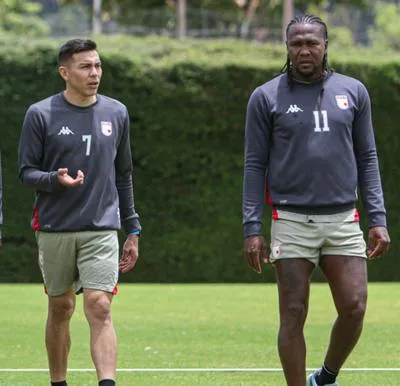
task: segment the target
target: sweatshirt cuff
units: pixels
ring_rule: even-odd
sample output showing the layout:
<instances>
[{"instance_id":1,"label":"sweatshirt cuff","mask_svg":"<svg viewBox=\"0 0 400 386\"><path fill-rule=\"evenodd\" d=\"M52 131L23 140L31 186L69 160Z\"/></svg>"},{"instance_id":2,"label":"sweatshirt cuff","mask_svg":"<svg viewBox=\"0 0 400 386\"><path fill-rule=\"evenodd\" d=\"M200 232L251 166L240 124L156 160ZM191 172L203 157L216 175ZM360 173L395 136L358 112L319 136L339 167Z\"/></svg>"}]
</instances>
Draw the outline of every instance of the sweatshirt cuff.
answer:
<instances>
[{"instance_id":1,"label":"sweatshirt cuff","mask_svg":"<svg viewBox=\"0 0 400 386\"><path fill-rule=\"evenodd\" d=\"M136 216L136 218L132 218L123 222L123 228L125 232L127 235L137 233L141 233L142 228L140 224L139 220Z\"/></svg>"},{"instance_id":2,"label":"sweatshirt cuff","mask_svg":"<svg viewBox=\"0 0 400 386\"><path fill-rule=\"evenodd\" d=\"M53 188L53 191L59 191L64 190L67 188L63 185L62 185L58 178L57 173L57 171L53 171L51 172L50 173L50 183Z\"/></svg>"},{"instance_id":3,"label":"sweatshirt cuff","mask_svg":"<svg viewBox=\"0 0 400 386\"><path fill-rule=\"evenodd\" d=\"M369 216L368 222L368 226L369 228L378 227L387 227L386 214L382 213L379 213Z\"/></svg>"},{"instance_id":4,"label":"sweatshirt cuff","mask_svg":"<svg viewBox=\"0 0 400 386\"><path fill-rule=\"evenodd\" d=\"M262 222L252 222L252 223L248 223L244 224L244 237L254 236L261 235Z\"/></svg>"}]
</instances>

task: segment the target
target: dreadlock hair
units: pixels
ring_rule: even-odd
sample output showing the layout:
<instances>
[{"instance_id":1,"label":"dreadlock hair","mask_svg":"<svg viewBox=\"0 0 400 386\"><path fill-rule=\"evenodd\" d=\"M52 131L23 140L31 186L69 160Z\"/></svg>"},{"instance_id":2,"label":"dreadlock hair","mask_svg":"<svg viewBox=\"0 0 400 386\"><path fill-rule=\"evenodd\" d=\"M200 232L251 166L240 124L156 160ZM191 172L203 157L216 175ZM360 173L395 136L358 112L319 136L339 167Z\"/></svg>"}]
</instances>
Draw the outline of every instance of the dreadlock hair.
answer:
<instances>
[{"instance_id":1,"label":"dreadlock hair","mask_svg":"<svg viewBox=\"0 0 400 386\"><path fill-rule=\"evenodd\" d=\"M313 15L304 15L302 16L298 16L291 20L287 26L286 31L286 38L287 38L290 27L296 24L318 24L322 27L325 40L328 41L328 29L326 24L320 17ZM289 55L287 55L287 59L285 64L280 71L278 75L286 73L288 78L289 87L291 87L293 83L293 80ZM323 59L323 64L322 62L324 72L332 72L332 69L328 66L328 62L327 53L325 53Z\"/></svg>"}]
</instances>

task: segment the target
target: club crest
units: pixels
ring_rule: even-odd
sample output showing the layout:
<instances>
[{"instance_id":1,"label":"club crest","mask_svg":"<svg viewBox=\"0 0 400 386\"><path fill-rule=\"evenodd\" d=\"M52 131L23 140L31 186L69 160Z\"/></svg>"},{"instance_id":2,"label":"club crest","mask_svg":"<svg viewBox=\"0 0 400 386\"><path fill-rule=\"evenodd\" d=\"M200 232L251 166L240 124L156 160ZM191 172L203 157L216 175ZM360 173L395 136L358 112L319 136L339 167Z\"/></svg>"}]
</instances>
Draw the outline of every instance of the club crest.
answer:
<instances>
[{"instance_id":1,"label":"club crest","mask_svg":"<svg viewBox=\"0 0 400 386\"><path fill-rule=\"evenodd\" d=\"M282 243L275 240L272 243L271 249L271 253L274 259L280 258L279 257L281 253L281 247Z\"/></svg>"},{"instance_id":2,"label":"club crest","mask_svg":"<svg viewBox=\"0 0 400 386\"><path fill-rule=\"evenodd\" d=\"M337 105L340 109L345 110L349 108L349 104L348 100L347 95L337 95L335 96Z\"/></svg>"},{"instance_id":3,"label":"club crest","mask_svg":"<svg viewBox=\"0 0 400 386\"><path fill-rule=\"evenodd\" d=\"M112 133L112 123L108 121L101 121L101 130L102 134L106 136L110 136Z\"/></svg>"}]
</instances>

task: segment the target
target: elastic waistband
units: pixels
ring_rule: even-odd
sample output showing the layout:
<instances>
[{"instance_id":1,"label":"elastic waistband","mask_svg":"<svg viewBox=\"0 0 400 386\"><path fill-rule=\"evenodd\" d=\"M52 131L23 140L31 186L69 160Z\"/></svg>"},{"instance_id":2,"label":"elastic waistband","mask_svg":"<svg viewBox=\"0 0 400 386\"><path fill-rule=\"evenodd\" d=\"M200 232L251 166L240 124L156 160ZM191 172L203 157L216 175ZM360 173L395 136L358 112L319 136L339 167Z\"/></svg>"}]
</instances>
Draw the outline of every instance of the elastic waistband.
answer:
<instances>
[{"instance_id":1,"label":"elastic waistband","mask_svg":"<svg viewBox=\"0 0 400 386\"><path fill-rule=\"evenodd\" d=\"M359 222L359 214L357 208L352 209L340 213L330 214L308 214L296 213L288 211L274 209L272 216L273 220L277 220L281 219L293 221L298 222L311 223L309 222L320 223L347 222Z\"/></svg>"},{"instance_id":2,"label":"elastic waistband","mask_svg":"<svg viewBox=\"0 0 400 386\"><path fill-rule=\"evenodd\" d=\"M321 215L342 213L354 209L356 206L354 202L353 203L334 205L307 206L285 205L273 205L273 208L284 211L303 214L312 215Z\"/></svg>"}]
</instances>

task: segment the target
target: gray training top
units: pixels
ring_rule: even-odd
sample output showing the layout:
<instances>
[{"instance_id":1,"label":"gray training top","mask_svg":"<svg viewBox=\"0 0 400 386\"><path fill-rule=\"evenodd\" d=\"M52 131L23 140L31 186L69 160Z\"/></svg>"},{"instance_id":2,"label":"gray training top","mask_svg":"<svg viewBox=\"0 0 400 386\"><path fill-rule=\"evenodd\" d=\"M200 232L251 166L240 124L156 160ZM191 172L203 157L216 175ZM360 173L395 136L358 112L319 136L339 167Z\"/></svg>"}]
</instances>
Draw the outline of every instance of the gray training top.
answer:
<instances>
[{"instance_id":1,"label":"gray training top","mask_svg":"<svg viewBox=\"0 0 400 386\"><path fill-rule=\"evenodd\" d=\"M93 230L119 230L122 224L127 234L141 229L138 215L135 211L132 183L132 161L129 136L129 118L127 109L123 104L111 98L97 94L97 103L87 107L79 107L69 104L65 99L62 92L30 106L25 115L19 146L19 163L20 177L23 183L36 189L36 197L32 221L32 229L53 232ZM83 185L73 188L67 188L60 184L57 178L58 168L68 168L68 173L74 178L80 168L85 176Z\"/></svg>"},{"instance_id":2,"label":"gray training top","mask_svg":"<svg viewBox=\"0 0 400 386\"><path fill-rule=\"evenodd\" d=\"M370 227L377 226L386 226L386 217L373 128L371 120L371 107L369 95L364 85L356 79L336 73L329 73L322 82L309 84L293 81L290 88L286 74L280 75L254 90L249 100L247 108L245 136L245 156L243 202L243 219L245 236L261 234L265 189L268 191L271 204L276 208L300 213L315 214L331 214L341 212L354 207L357 200L357 186L359 186Z\"/></svg>"}]
</instances>

